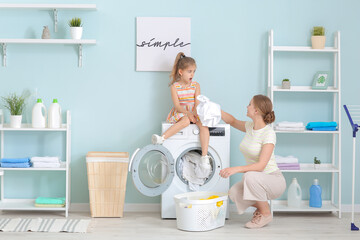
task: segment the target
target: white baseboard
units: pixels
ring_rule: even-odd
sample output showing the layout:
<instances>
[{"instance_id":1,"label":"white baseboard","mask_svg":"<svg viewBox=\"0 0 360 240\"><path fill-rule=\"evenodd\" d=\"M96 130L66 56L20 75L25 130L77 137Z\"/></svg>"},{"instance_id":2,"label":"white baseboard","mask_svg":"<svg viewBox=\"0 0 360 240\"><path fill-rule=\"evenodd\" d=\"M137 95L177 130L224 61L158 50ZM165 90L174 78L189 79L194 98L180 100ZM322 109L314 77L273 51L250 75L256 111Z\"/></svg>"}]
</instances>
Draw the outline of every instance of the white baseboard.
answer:
<instances>
[{"instance_id":1,"label":"white baseboard","mask_svg":"<svg viewBox=\"0 0 360 240\"><path fill-rule=\"evenodd\" d=\"M124 207L124 212L159 212L161 211L161 207L160 203L148 204L136 204L126 203ZM89 212L90 210L89 203L72 203L70 207L70 212ZM342 207L342 212L346 213L347 212L351 212L352 207L351 204L343 204ZM232 213L236 213L237 211L235 204L230 204L230 209L228 210ZM356 204L354 209L356 213L360 213L360 204ZM245 211L247 212L251 212L255 209L251 208L250 208Z\"/></svg>"}]
</instances>

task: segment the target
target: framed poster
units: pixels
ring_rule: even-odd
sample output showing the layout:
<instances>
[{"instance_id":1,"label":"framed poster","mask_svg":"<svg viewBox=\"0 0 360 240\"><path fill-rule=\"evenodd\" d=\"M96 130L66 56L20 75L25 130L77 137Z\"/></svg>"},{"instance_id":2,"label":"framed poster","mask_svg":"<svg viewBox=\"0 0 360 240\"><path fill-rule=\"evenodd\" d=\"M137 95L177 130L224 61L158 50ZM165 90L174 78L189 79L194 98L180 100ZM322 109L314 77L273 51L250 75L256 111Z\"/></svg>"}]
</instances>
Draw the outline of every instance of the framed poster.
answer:
<instances>
[{"instance_id":1,"label":"framed poster","mask_svg":"<svg viewBox=\"0 0 360 240\"><path fill-rule=\"evenodd\" d=\"M171 71L173 66L176 55L180 52L184 52L185 56L191 56L191 18L162 17L136 17L136 71Z\"/></svg>"},{"instance_id":2,"label":"framed poster","mask_svg":"<svg viewBox=\"0 0 360 240\"><path fill-rule=\"evenodd\" d=\"M327 71L317 71L315 75L313 80L312 89L327 89L329 81L330 75L331 74Z\"/></svg>"}]
</instances>

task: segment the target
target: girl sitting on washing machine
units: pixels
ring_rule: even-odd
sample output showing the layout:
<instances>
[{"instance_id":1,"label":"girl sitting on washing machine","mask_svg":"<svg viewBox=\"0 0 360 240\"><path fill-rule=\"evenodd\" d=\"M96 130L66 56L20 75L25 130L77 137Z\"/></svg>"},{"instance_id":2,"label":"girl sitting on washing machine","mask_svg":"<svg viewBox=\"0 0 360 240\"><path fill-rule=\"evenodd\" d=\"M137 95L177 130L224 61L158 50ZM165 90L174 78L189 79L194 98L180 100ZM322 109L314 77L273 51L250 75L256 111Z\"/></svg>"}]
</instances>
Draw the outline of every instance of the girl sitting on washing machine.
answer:
<instances>
[{"instance_id":1,"label":"girl sitting on washing machine","mask_svg":"<svg viewBox=\"0 0 360 240\"><path fill-rule=\"evenodd\" d=\"M208 154L209 136L209 132L208 127L202 125L196 111L196 108L199 103L196 96L200 95L200 84L192 80L196 70L196 63L193 58L185 56L185 54L181 52L177 54L170 77L171 78L170 87L172 99L174 105L169 114L166 121L173 124L170 128L165 131L162 136L154 134L152 136L152 144L162 144L164 141L192 123L196 124L200 131L200 140L202 151L201 163L202 167L209 169L211 168Z\"/></svg>"}]
</instances>

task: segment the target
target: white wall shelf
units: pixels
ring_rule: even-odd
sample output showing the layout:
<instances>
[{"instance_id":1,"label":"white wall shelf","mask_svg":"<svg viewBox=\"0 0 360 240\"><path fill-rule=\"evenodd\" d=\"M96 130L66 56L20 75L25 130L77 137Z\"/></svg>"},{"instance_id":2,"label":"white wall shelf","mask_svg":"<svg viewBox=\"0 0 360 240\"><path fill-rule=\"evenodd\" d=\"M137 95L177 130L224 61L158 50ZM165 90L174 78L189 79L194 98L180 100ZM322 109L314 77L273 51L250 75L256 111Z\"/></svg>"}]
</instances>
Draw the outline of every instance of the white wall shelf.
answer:
<instances>
[{"instance_id":1,"label":"white wall shelf","mask_svg":"<svg viewBox=\"0 0 360 240\"><path fill-rule=\"evenodd\" d=\"M62 127L58 129L40 128L32 128L30 124L22 124L21 128L10 128L8 124L4 124L4 117L0 109L0 134L1 140L0 157L4 159L5 132L27 132L29 135L33 132L44 132L44 134L47 132L62 132L66 134L65 143L65 160L63 158L59 168L32 168L34 167L26 168L0 168L1 191L0 206L0 210L28 210L51 211L65 211L65 217L68 217L68 213L70 206L70 189L71 185L70 178L71 149L71 118L70 111L66 111L66 124L62 124ZM35 207L34 202L35 204L35 199L11 199L5 198L4 192L5 194L4 182L6 178L7 172L17 172L15 171L38 172L64 172L65 176L65 207L59 208L49 208Z\"/></svg>"},{"instance_id":2,"label":"white wall shelf","mask_svg":"<svg viewBox=\"0 0 360 240\"><path fill-rule=\"evenodd\" d=\"M297 173L327 173L331 174L331 199L328 201L323 201L323 208L310 208L308 201L302 201L302 207L297 209L287 207L287 201L273 200L271 202L271 211L284 211L305 212L316 211L320 212L327 211L331 211L338 212L340 219L341 215L341 87L340 36L340 32L336 32L334 39L334 47L326 47L323 49L313 49L309 46L274 46L273 34L273 30L269 31L268 57L268 95L275 106L274 99L274 95L286 92L294 94L305 92L305 93L320 94L327 93L332 94L332 102L333 112L332 121L336 121L338 124L338 131L311 131L307 130L299 131L284 131L276 130L275 132L282 135L285 134L297 134L316 134L329 134L329 137L332 137L331 161L321 163L319 169L314 169L314 164L300 163L300 170L283 170L281 171L288 174ZM333 75L334 81L333 86L329 86L326 90L315 90L310 86L293 86L289 89L283 89L279 86L274 85L274 62L276 52L302 52L312 52L318 54L326 53L333 58ZM335 204L335 179L336 175L338 182L337 192L338 196L338 204ZM282 119L282 121L286 121L286 119Z\"/></svg>"}]
</instances>

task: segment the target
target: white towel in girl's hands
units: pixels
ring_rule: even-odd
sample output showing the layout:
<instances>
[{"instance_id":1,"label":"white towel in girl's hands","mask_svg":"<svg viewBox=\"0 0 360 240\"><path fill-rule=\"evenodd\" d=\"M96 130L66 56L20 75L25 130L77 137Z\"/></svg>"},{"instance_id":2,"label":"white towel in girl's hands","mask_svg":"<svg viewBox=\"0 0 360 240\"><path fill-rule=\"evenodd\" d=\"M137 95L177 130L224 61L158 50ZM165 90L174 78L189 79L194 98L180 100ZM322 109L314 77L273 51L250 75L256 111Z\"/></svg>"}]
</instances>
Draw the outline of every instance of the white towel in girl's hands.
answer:
<instances>
[{"instance_id":1,"label":"white towel in girl's hands","mask_svg":"<svg viewBox=\"0 0 360 240\"><path fill-rule=\"evenodd\" d=\"M196 109L197 109L197 114L199 117L203 126L212 127L216 126L220 121L221 119L221 110L220 105L210 101L207 97L203 95L199 95L198 97L197 95L197 100L200 102Z\"/></svg>"}]
</instances>

